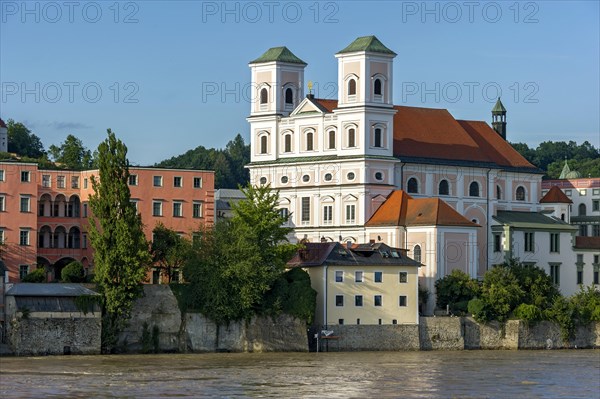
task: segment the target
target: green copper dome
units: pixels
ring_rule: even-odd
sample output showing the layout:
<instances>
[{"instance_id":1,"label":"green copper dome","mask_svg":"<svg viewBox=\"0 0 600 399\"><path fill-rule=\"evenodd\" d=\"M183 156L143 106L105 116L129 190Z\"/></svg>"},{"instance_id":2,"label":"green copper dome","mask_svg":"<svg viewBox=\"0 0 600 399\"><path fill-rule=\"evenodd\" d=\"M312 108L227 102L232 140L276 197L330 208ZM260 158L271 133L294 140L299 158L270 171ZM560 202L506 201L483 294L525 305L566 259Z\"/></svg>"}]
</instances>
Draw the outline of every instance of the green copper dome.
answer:
<instances>
[{"instance_id":1,"label":"green copper dome","mask_svg":"<svg viewBox=\"0 0 600 399\"><path fill-rule=\"evenodd\" d=\"M352 43L342 50L338 52L338 54L356 52L362 52L362 51L374 53L381 53L385 54L396 55L396 53L391 50L384 45L377 37L372 35L373 36L366 36L360 37L353 41Z\"/></svg>"},{"instance_id":2,"label":"green copper dome","mask_svg":"<svg viewBox=\"0 0 600 399\"><path fill-rule=\"evenodd\" d=\"M275 62L280 62L296 64L307 65L307 64L295 55L286 47L282 46L283 47L277 47L271 48L258 58L250 62L250 64L262 63Z\"/></svg>"}]
</instances>

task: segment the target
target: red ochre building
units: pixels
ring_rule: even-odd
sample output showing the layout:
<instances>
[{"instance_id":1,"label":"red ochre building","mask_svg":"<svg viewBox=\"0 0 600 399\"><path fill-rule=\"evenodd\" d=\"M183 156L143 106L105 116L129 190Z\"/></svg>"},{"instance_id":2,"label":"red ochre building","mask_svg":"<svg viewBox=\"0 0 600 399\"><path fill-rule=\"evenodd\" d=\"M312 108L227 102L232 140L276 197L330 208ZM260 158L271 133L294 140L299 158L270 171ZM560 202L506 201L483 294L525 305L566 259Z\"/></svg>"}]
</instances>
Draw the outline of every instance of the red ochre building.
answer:
<instances>
[{"instance_id":1,"label":"red ochre building","mask_svg":"<svg viewBox=\"0 0 600 399\"><path fill-rule=\"evenodd\" d=\"M92 191L91 177L97 170L78 171L66 170L41 170L36 163L11 162L0 162L0 235L2 258L8 271L7 276L9 282L18 282L28 273L39 267L46 267L49 281L60 278L60 273L63 267L74 260L82 262L87 273L93 273L93 250L90 245L88 230L90 211L88 202ZM141 215L147 240L152 240L152 230L160 222L168 228L188 237L202 226L214 224L214 171L130 167L129 185L131 197ZM158 273L153 273L152 280L156 282Z\"/></svg>"}]
</instances>

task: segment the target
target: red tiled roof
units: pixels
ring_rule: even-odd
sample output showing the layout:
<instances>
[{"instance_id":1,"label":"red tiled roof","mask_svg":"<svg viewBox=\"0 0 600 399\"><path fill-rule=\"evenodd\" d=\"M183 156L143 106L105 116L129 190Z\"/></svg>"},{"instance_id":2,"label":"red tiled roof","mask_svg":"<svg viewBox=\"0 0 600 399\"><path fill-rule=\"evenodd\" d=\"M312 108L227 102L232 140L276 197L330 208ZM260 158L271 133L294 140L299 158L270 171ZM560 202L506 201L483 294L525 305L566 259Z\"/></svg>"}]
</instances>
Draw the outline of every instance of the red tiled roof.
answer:
<instances>
[{"instance_id":1,"label":"red tiled roof","mask_svg":"<svg viewBox=\"0 0 600 399\"><path fill-rule=\"evenodd\" d=\"M592 237L576 236L576 239L575 248L580 249L585 249L600 250L600 237Z\"/></svg>"},{"instance_id":2,"label":"red tiled roof","mask_svg":"<svg viewBox=\"0 0 600 399\"><path fill-rule=\"evenodd\" d=\"M493 163L500 166L522 168L535 168L485 122L457 120L445 109L439 109L403 106L395 106L396 113L394 117L394 156L402 159L403 157L428 158L487 163ZM337 107L338 100L314 99L330 113Z\"/></svg>"},{"instance_id":3,"label":"red tiled roof","mask_svg":"<svg viewBox=\"0 0 600 399\"><path fill-rule=\"evenodd\" d=\"M567 203L571 204L574 202L565 195L562 190L557 186L553 186L539 201L541 203Z\"/></svg>"},{"instance_id":4,"label":"red tiled roof","mask_svg":"<svg viewBox=\"0 0 600 399\"><path fill-rule=\"evenodd\" d=\"M402 190L395 190L390 194L386 200L373 215L365 225L369 227L376 226L458 226L476 227L480 226L471 222L442 200L438 198L413 198Z\"/></svg>"},{"instance_id":5,"label":"red tiled roof","mask_svg":"<svg viewBox=\"0 0 600 399\"><path fill-rule=\"evenodd\" d=\"M0 118L0 128L7 128L7 127L4 121Z\"/></svg>"}]
</instances>

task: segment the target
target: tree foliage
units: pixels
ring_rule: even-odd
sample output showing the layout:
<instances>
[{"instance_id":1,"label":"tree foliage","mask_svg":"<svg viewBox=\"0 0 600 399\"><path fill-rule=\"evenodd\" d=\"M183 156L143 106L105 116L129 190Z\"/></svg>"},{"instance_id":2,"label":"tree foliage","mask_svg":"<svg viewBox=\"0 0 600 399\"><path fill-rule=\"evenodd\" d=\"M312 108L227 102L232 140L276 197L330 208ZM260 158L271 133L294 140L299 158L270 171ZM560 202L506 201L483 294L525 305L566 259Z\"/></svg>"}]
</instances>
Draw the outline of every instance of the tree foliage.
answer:
<instances>
[{"instance_id":1,"label":"tree foliage","mask_svg":"<svg viewBox=\"0 0 600 399\"><path fill-rule=\"evenodd\" d=\"M499 265L490 270L485 273L482 285L479 299L483 302L483 311L472 316L479 321L487 321L490 319L501 321L506 321L509 317L511 313L522 301L524 297L524 292L521 288L518 280L508 265Z\"/></svg>"},{"instance_id":2,"label":"tree foliage","mask_svg":"<svg viewBox=\"0 0 600 399\"><path fill-rule=\"evenodd\" d=\"M245 144L244 140L239 133L235 138L228 142L225 149L210 149L200 146L183 154L158 163L156 166L161 167L195 169L215 170L215 188L236 188L239 186L245 186L249 181L249 172L244 166L250 162L250 146Z\"/></svg>"},{"instance_id":3,"label":"tree foliage","mask_svg":"<svg viewBox=\"0 0 600 399\"><path fill-rule=\"evenodd\" d=\"M42 283L46 282L46 273L43 267L41 267L27 274L22 280L22 282L27 283Z\"/></svg>"},{"instance_id":4,"label":"tree foliage","mask_svg":"<svg viewBox=\"0 0 600 399\"><path fill-rule=\"evenodd\" d=\"M166 227L161 223L158 223L153 230L153 239L150 250L154 267L158 268L167 282L171 283L174 271L179 269L184 263L190 254L191 243L186 239L173 230Z\"/></svg>"},{"instance_id":5,"label":"tree foliage","mask_svg":"<svg viewBox=\"0 0 600 399\"><path fill-rule=\"evenodd\" d=\"M9 119L6 124L7 125L8 143L8 151L23 156L34 158L39 158L46 154L42 143L39 137L34 134L22 123Z\"/></svg>"},{"instance_id":6,"label":"tree foliage","mask_svg":"<svg viewBox=\"0 0 600 399\"><path fill-rule=\"evenodd\" d=\"M89 231L91 244L94 249L95 281L102 296L105 315L103 326L103 347L110 350L116 343L117 333L125 324L130 315L134 300L142 294L142 283L146 280L147 267L150 263L149 245L144 234L141 218L130 198L128 183L129 173L129 164L127 158L127 148L109 129L107 139L98 146L98 176L91 176L91 182L94 193L90 197L89 202L93 217L91 218Z\"/></svg>"},{"instance_id":7,"label":"tree foliage","mask_svg":"<svg viewBox=\"0 0 600 399\"><path fill-rule=\"evenodd\" d=\"M530 148L526 143L512 143L513 147L530 162L537 167L546 172L546 177L554 179L558 178L563 168L565 159L569 160L569 165L572 170L576 170L580 173L582 177L600 177L600 151L587 141L579 145L573 141L566 142L562 141L555 142L551 141L546 141L541 143L535 148Z\"/></svg>"},{"instance_id":8,"label":"tree foliage","mask_svg":"<svg viewBox=\"0 0 600 399\"><path fill-rule=\"evenodd\" d=\"M299 268L293 268L284 273L276 280L271 289L266 293L263 305L263 312L273 314L285 313L306 321L308 325L313 323L316 306L316 302L317 292L312 288L310 278L307 272Z\"/></svg>"},{"instance_id":9,"label":"tree foliage","mask_svg":"<svg viewBox=\"0 0 600 399\"><path fill-rule=\"evenodd\" d=\"M84 282L85 278L84 273L84 268L81 262L73 261L64 267L61 272L61 280L66 283L79 283Z\"/></svg>"},{"instance_id":10,"label":"tree foliage","mask_svg":"<svg viewBox=\"0 0 600 399\"><path fill-rule=\"evenodd\" d=\"M466 312L468 301L469 301L478 295L479 291L479 284L477 280L472 278L461 270L455 269L450 274L435 282L437 303L437 306L443 309L448 305L452 311Z\"/></svg>"},{"instance_id":11,"label":"tree foliage","mask_svg":"<svg viewBox=\"0 0 600 399\"><path fill-rule=\"evenodd\" d=\"M93 168L93 159L91 151L84 146L82 141L73 135L69 134L60 146L52 145L49 148L49 153L55 162L59 163L67 169L81 170Z\"/></svg>"},{"instance_id":12,"label":"tree foliage","mask_svg":"<svg viewBox=\"0 0 600 399\"><path fill-rule=\"evenodd\" d=\"M194 254L184 266L184 276L189 283L198 301L194 306L209 317L218 322L224 322L251 317L263 308L265 295L284 271L285 265L296 250L296 246L288 243L286 237L290 229L281 226L285 221L278 211L278 193L272 193L269 186L259 187L248 186L243 191L247 198L234 206L233 218L217 222L213 229L203 231L195 241Z\"/></svg>"}]
</instances>

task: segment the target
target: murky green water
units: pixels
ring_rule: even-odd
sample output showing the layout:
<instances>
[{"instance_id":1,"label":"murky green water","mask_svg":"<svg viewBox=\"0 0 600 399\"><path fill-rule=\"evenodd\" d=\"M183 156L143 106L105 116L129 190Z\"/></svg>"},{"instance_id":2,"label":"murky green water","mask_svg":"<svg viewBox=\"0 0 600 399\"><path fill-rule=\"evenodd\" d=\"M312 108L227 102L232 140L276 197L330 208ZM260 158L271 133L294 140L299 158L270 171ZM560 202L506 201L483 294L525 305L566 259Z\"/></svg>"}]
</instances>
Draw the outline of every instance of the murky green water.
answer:
<instances>
[{"instance_id":1,"label":"murky green water","mask_svg":"<svg viewBox=\"0 0 600 399\"><path fill-rule=\"evenodd\" d=\"M397 398L600 398L600 351L584 350L566 351L468 351L446 352L398 352L231 354L149 355L42 357L30 358L0 358L0 398L141 398L266 397L289 398L303 397L372 398L390 397Z\"/></svg>"}]
</instances>

